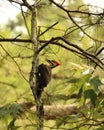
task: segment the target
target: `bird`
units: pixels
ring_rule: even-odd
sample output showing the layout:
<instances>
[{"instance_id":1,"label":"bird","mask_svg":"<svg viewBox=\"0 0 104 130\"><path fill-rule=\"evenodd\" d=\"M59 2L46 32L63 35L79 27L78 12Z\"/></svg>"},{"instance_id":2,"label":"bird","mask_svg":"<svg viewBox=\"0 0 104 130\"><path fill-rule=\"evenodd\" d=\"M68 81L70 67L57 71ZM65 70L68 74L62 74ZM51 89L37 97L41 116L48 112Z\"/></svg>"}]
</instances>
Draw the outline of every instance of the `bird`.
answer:
<instances>
[{"instance_id":1,"label":"bird","mask_svg":"<svg viewBox=\"0 0 104 130\"><path fill-rule=\"evenodd\" d=\"M45 86L46 87L48 85L51 80L52 76L52 69L60 65L61 65L58 61L54 60L50 60L49 59L45 60L47 61L49 65L45 64L43 64L43 63L38 66L37 75L37 87L36 94L37 98L40 98L43 90Z\"/></svg>"}]
</instances>

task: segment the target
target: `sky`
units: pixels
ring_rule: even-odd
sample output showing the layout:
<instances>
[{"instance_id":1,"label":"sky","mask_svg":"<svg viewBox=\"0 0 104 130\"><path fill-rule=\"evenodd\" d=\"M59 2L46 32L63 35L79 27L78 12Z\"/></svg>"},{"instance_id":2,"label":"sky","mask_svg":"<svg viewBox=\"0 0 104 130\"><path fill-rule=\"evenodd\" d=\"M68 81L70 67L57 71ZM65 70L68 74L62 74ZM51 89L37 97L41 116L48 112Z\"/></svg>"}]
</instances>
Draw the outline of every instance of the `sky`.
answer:
<instances>
[{"instance_id":1,"label":"sky","mask_svg":"<svg viewBox=\"0 0 104 130\"><path fill-rule=\"evenodd\" d=\"M97 6L104 7L104 0L85 0L85 3L90 4Z\"/></svg>"},{"instance_id":2,"label":"sky","mask_svg":"<svg viewBox=\"0 0 104 130\"><path fill-rule=\"evenodd\" d=\"M20 11L19 5L17 8L17 5L11 5L10 2L9 2L6 0L0 0L0 23L7 23L8 21L8 19L13 19ZM104 7L104 0L85 0L86 5L87 4L91 4L97 6Z\"/></svg>"},{"instance_id":3,"label":"sky","mask_svg":"<svg viewBox=\"0 0 104 130\"><path fill-rule=\"evenodd\" d=\"M11 3L6 0L0 0L0 23L4 23L8 22L8 19L13 19L20 11L20 9L10 4Z\"/></svg>"}]
</instances>

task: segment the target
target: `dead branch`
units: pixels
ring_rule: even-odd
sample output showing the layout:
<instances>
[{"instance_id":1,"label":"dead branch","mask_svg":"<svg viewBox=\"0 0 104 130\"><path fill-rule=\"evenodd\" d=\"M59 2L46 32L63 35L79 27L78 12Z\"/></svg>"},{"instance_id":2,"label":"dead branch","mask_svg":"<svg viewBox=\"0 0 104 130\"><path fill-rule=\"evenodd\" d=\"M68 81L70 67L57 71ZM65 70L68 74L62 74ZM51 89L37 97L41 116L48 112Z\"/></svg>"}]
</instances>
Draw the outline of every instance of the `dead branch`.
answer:
<instances>
[{"instance_id":1,"label":"dead branch","mask_svg":"<svg viewBox=\"0 0 104 130\"><path fill-rule=\"evenodd\" d=\"M77 105L75 104L71 104L69 105L48 105L44 106L44 117L46 120L55 119L60 117L69 116L67 115L77 114L78 110ZM36 111L36 107L32 107L31 110L35 112Z\"/></svg>"},{"instance_id":2,"label":"dead branch","mask_svg":"<svg viewBox=\"0 0 104 130\"><path fill-rule=\"evenodd\" d=\"M44 108L44 118L47 120L55 119L61 117L61 118L69 115L76 114L77 114L78 111L77 104L70 104L68 105L45 105ZM20 104L20 108L19 113L20 111L19 115L20 113L23 114L27 111L31 111L30 110L34 113L35 113L36 115L37 111L36 105L35 105L31 102L26 102L22 103L18 103L19 106ZM2 106L1 104L0 109L1 109L5 107L6 106Z\"/></svg>"}]
</instances>

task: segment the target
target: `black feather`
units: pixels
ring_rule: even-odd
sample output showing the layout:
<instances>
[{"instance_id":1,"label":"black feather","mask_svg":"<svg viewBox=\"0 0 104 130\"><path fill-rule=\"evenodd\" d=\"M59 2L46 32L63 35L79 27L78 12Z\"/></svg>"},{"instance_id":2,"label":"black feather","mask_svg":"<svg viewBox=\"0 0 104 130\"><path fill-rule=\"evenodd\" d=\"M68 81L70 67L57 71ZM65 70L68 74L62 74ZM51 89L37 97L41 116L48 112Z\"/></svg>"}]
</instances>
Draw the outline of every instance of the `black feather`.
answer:
<instances>
[{"instance_id":1,"label":"black feather","mask_svg":"<svg viewBox=\"0 0 104 130\"><path fill-rule=\"evenodd\" d=\"M52 74L50 66L44 64L40 64L38 67L37 80L38 82L37 93L36 93L38 98L40 98L43 90L45 86L46 87L47 86L51 79L51 74L52 76L51 72Z\"/></svg>"}]
</instances>

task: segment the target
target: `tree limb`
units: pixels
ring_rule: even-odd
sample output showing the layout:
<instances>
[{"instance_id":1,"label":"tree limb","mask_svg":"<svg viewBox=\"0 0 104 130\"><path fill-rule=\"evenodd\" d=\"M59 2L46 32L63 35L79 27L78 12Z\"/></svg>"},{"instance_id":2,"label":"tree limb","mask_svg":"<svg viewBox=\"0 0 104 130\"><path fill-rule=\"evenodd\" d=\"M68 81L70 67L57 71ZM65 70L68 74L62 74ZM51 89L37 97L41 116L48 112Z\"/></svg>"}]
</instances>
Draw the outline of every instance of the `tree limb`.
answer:
<instances>
[{"instance_id":1,"label":"tree limb","mask_svg":"<svg viewBox=\"0 0 104 130\"><path fill-rule=\"evenodd\" d=\"M38 53L40 53L43 49L44 48L49 44L54 44L61 47L66 49L72 52L80 55L85 57L100 67L101 69L104 69L103 67L104 65L104 63L95 56L89 53L88 53L84 50L75 44L71 43L62 37L54 37L56 38L52 38L48 41L46 41L46 43L38 49ZM56 43L56 39L58 42L60 40L64 42L64 43L68 45L68 46L61 44L63 43L57 42ZM39 42L43 42L45 41L41 41ZM72 47L74 48L71 48Z\"/></svg>"},{"instance_id":2,"label":"tree limb","mask_svg":"<svg viewBox=\"0 0 104 130\"><path fill-rule=\"evenodd\" d=\"M55 119L59 117L62 117L74 114L77 114L78 110L77 105L75 104L71 104L69 105L48 105L44 106L44 117L46 120ZM32 107L31 110L33 110L35 112L36 111L36 107Z\"/></svg>"},{"instance_id":3,"label":"tree limb","mask_svg":"<svg viewBox=\"0 0 104 130\"><path fill-rule=\"evenodd\" d=\"M32 40L30 39L23 39L11 38L0 38L0 42L19 42L28 43L32 43Z\"/></svg>"}]
</instances>

